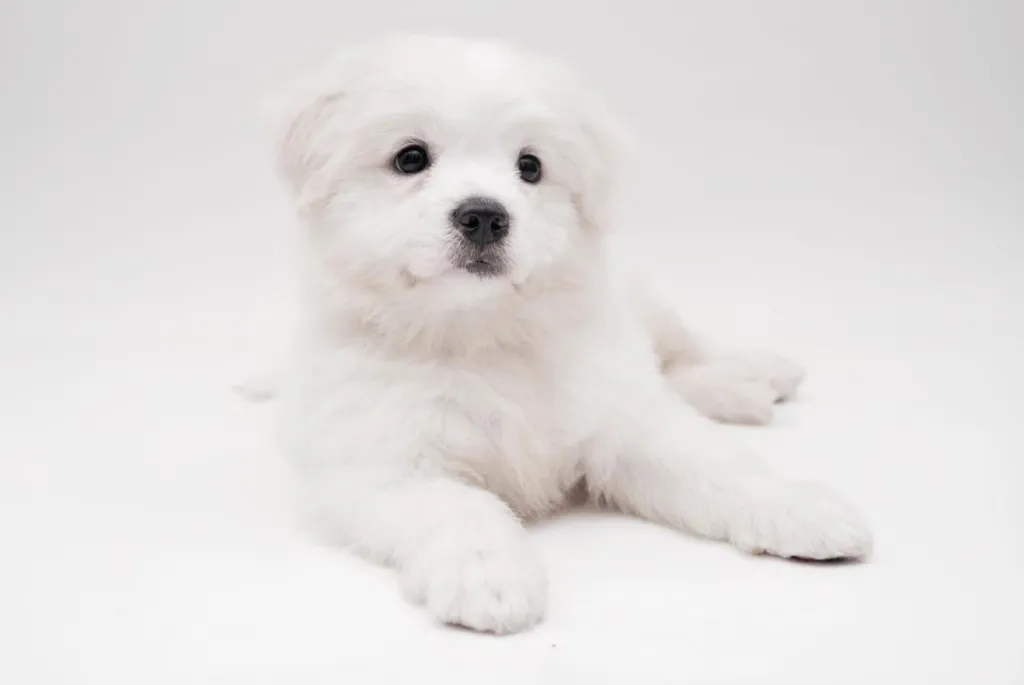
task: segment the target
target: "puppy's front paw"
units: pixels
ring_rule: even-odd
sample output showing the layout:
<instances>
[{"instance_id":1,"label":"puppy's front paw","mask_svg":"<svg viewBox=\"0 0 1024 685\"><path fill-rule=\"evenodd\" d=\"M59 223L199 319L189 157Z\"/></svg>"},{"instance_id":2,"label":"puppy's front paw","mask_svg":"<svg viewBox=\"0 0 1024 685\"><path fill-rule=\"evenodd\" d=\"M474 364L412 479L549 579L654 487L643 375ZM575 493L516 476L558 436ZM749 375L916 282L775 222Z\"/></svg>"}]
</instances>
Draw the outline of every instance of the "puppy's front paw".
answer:
<instances>
[{"instance_id":1,"label":"puppy's front paw","mask_svg":"<svg viewBox=\"0 0 1024 685\"><path fill-rule=\"evenodd\" d=\"M787 360L768 353L748 353L718 358L705 364L674 370L669 377L670 381L687 403L709 418L726 423L761 425L770 423L774 415L775 404L793 398L805 375L802 368Z\"/></svg>"},{"instance_id":2,"label":"puppy's front paw","mask_svg":"<svg viewBox=\"0 0 1024 685\"><path fill-rule=\"evenodd\" d=\"M783 486L759 498L730 527L730 539L736 547L748 553L759 554L765 553L780 557L816 560L849 559L862 559L870 555L873 545L872 534L857 509L832 491L814 483L797 483Z\"/></svg>"},{"instance_id":3,"label":"puppy's front paw","mask_svg":"<svg viewBox=\"0 0 1024 685\"><path fill-rule=\"evenodd\" d=\"M525 542L509 542L505 544L495 540L480 546L456 538L435 541L404 573L403 584L407 596L414 601L424 603L431 614L439 621L483 632L502 634L518 632L533 626L543 618L547 602L547 578L539 558Z\"/></svg>"}]
</instances>

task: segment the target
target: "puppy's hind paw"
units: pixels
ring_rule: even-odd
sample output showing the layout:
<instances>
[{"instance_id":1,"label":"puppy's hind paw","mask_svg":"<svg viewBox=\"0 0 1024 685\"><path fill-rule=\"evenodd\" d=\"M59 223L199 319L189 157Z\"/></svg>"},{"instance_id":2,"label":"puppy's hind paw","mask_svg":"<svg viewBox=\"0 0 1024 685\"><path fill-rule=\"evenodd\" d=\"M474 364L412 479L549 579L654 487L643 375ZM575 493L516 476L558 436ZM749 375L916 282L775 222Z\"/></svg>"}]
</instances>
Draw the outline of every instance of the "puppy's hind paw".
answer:
<instances>
[{"instance_id":1,"label":"puppy's hind paw","mask_svg":"<svg viewBox=\"0 0 1024 685\"><path fill-rule=\"evenodd\" d=\"M729 369L711 365L703 365L673 373L670 377L670 381L686 402L707 417L725 423L756 425L765 425L772 421L778 395L768 384L743 378L735 374Z\"/></svg>"},{"instance_id":2,"label":"puppy's hind paw","mask_svg":"<svg viewBox=\"0 0 1024 685\"><path fill-rule=\"evenodd\" d=\"M772 422L776 404L793 398L806 375L801 367L783 358L767 353L748 353L717 358L700 365L679 368L669 372L669 381L685 401L707 417L725 423L763 425Z\"/></svg>"},{"instance_id":3,"label":"puppy's hind paw","mask_svg":"<svg viewBox=\"0 0 1024 685\"><path fill-rule=\"evenodd\" d=\"M719 362L733 367L737 373L750 380L765 383L770 386L777 396L777 401L788 401L794 399L806 376L806 370L791 360L769 352L750 351L724 357Z\"/></svg>"}]
</instances>

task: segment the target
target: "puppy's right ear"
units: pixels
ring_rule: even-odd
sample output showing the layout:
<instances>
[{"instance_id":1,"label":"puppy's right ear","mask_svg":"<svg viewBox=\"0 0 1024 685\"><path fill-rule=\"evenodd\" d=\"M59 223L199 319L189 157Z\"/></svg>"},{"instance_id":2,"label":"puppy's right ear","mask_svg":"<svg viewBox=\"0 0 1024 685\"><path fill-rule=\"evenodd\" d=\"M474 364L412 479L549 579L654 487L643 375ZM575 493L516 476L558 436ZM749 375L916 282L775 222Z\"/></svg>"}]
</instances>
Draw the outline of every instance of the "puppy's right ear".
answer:
<instances>
[{"instance_id":1,"label":"puppy's right ear","mask_svg":"<svg viewBox=\"0 0 1024 685\"><path fill-rule=\"evenodd\" d=\"M304 214L322 209L329 201L334 191L335 172L331 167L331 152L335 145L333 128L337 126L338 110L346 95L339 89L326 89L315 80L297 84L272 98L268 103L274 128L275 160L276 169L289 191L300 213Z\"/></svg>"}]
</instances>

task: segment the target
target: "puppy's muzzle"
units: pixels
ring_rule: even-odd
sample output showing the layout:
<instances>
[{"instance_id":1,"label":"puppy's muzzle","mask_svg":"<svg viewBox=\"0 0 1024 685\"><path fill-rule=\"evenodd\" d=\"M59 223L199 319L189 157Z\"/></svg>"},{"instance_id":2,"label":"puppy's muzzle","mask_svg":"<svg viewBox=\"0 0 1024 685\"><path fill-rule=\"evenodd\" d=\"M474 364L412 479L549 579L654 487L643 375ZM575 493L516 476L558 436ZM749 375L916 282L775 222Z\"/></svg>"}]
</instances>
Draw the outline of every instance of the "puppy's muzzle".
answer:
<instances>
[{"instance_id":1,"label":"puppy's muzzle","mask_svg":"<svg viewBox=\"0 0 1024 685\"><path fill-rule=\"evenodd\" d=\"M481 248L500 242L508 235L510 220L508 213L502 204L493 199L482 197L471 197L460 203L452 212L452 221L456 228L460 231L464 238Z\"/></svg>"}]
</instances>

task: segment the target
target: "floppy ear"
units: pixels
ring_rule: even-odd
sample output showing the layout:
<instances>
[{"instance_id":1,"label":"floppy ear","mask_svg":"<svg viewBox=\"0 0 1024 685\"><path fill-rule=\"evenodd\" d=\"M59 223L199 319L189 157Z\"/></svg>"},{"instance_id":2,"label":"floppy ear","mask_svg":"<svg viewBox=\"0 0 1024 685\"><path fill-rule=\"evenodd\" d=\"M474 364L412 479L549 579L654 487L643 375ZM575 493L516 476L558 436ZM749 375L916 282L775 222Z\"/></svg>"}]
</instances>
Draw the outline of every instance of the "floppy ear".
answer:
<instances>
[{"instance_id":1,"label":"floppy ear","mask_svg":"<svg viewBox=\"0 0 1024 685\"><path fill-rule=\"evenodd\" d=\"M616 220L614 216L624 170L632 151L633 143L632 136L607 103L594 94L589 93L581 98L580 121L583 146L583 154L581 174L582 189L576 200L578 210L585 224L592 230L605 233L615 230Z\"/></svg>"},{"instance_id":2,"label":"floppy ear","mask_svg":"<svg viewBox=\"0 0 1024 685\"><path fill-rule=\"evenodd\" d=\"M302 84L276 96L270 103L274 129L274 153L276 169L301 213L322 208L330 198L332 190L332 173L330 167L330 154L333 142L332 121L338 114L338 105L344 96L341 91L319 88L313 82Z\"/></svg>"},{"instance_id":3,"label":"floppy ear","mask_svg":"<svg viewBox=\"0 0 1024 685\"><path fill-rule=\"evenodd\" d=\"M365 69L365 60L371 53L373 44L355 43L341 48L324 64L276 95L269 103L275 130L275 153L277 170L290 191L300 213L317 212L325 207L337 189L338 153L344 146L349 133L346 129L347 109L354 82Z\"/></svg>"}]
</instances>

